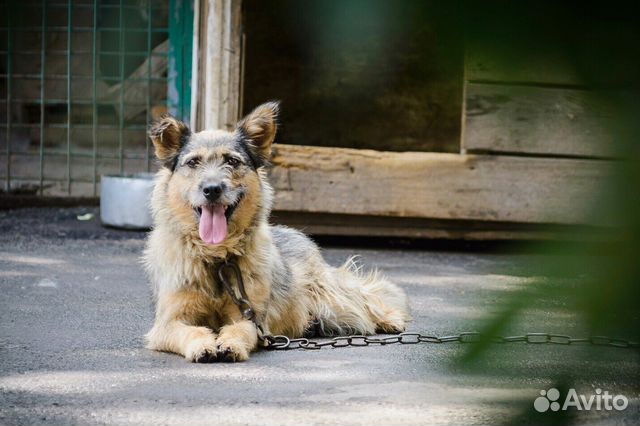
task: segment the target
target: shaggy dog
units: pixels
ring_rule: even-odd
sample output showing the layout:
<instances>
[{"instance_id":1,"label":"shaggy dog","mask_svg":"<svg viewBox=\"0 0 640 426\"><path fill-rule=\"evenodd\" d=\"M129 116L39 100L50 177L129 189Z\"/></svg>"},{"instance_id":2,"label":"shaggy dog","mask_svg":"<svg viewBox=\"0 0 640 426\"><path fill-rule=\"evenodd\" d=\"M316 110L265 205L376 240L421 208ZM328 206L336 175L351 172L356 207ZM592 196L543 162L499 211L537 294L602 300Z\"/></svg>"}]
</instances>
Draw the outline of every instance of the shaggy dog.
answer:
<instances>
[{"instance_id":1,"label":"shaggy dog","mask_svg":"<svg viewBox=\"0 0 640 426\"><path fill-rule=\"evenodd\" d=\"M378 331L389 333L403 331L410 317L406 297L400 289L375 272L363 276L350 260L339 269L328 265L313 242L300 232L281 226L271 226L268 221L273 199L273 191L267 180L266 171L276 133L278 104L272 101L258 107L238 123L235 131L209 130L192 133L185 124L171 117L166 117L153 124L149 132L157 157L163 165L157 174L152 199L154 227L148 238L143 260L152 285L156 307L155 324L146 336L149 349L178 353L193 362L244 361L258 346L257 326L244 318L239 308L225 291L215 271L217 266L231 258L241 271L249 301L265 333L301 337L314 327L324 335L353 333L372 334Z\"/></svg>"}]
</instances>

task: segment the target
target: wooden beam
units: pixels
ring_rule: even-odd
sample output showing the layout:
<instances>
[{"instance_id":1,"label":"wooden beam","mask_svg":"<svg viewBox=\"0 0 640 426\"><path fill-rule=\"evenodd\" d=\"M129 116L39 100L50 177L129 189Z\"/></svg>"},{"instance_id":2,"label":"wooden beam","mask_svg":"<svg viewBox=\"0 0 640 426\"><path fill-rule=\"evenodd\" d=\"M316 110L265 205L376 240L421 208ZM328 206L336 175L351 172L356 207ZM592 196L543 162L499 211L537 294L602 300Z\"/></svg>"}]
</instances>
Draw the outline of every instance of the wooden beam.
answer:
<instances>
[{"instance_id":1,"label":"wooden beam","mask_svg":"<svg viewBox=\"0 0 640 426\"><path fill-rule=\"evenodd\" d=\"M603 224L593 220L590 209L601 185L610 173L611 163L602 161L411 152L401 153L348 149L278 145L275 150L271 180L276 190L275 205L276 210L382 216L557 224Z\"/></svg>"},{"instance_id":2,"label":"wooden beam","mask_svg":"<svg viewBox=\"0 0 640 426\"><path fill-rule=\"evenodd\" d=\"M470 152L487 152L596 157L612 157L616 155L615 130L619 125L618 121L621 116L619 95L600 91L491 84L467 83L465 91L465 125L463 137L463 148Z\"/></svg>"},{"instance_id":3,"label":"wooden beam","mask_svg":"<svg viewBox=\"0 0 640 426\"><path fill-rule=\"evenodd\" d=\"M427 219L421 218L407 218L358 215L275 211L271 218L272 223L293 227L313 236L322 235L353 237L367 237L457 240L475 241L480 240L532 240L592 241L605 241L622 237L609 228L586 226L548 225L499 222Z\"/></svg>"},{"instance_id":4,"label":"wooden beam","mask_svg":"<svg viewBox=\"0 0 640 426\"><path fill-rule=\"evenodd\" d=\"M241 24L241 0L200 0L200 8L199 12L200 24L199 32L200 40L198 52L199 56L197 76L198 80L194 85L194 90L198 90L198 99L195 107L196 113L196 130L207 129L231 129L237 121L239 113L240 74L242 37Z\"/></svg>"}]
</instances>

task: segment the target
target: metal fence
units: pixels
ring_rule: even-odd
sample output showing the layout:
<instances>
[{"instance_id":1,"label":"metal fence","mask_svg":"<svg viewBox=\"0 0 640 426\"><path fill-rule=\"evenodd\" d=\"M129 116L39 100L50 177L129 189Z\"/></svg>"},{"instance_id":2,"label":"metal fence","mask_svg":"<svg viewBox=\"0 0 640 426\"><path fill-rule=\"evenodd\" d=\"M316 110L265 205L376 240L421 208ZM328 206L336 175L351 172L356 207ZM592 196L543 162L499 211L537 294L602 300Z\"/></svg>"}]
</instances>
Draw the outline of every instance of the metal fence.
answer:
<instances>
[{"instance_id":1,"label":"metal fence","mask_svg":"<svg viewBox=\"0 0 640 426\"><path fill-rule=\"evenodd\" d=\"M25 1L5 0L0 7L0 66L0 95L5 101L0 107L0 178L4 180L2 187L8 193L47 195L95 196L99 194L99 176L103 174L150 171L154 166L145 127L151 118L166 112L167 98L169 1L137 0L59 0Z\"/></svg>"}]
</instances>

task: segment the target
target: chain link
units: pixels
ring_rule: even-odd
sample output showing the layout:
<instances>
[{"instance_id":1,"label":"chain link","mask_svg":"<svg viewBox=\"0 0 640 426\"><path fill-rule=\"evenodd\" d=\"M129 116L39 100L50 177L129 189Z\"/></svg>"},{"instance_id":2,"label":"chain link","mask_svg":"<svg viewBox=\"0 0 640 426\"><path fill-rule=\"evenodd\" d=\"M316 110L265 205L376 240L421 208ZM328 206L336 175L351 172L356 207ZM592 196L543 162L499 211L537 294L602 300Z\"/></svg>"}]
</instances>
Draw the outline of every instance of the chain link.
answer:
<instances>
[{"instance_id":1,"label":"chain link","mask_svg":"<svg viewBox=\"0 0 640 426\"><path fill-rule=\"evenodd\" d=\"M244 286L241 272L235 260L228 260L218 266L217 275L231 299L239 308L243 317L255 324L259 339L265 348L271 350L291 350L295 349L318 350L329 346L333 348L354 347L364 347L372 345L407 344L438 344L454 342L465 343L477 343L481 341L488 341L492 343L505 343L524 342L528 344L547 344L568 345L583 344L621 348L640 348L640 343L632 341L604 336L593 336L586 338L573 338L566 335L547 333L528 333L524 335L506 336L489 336L476 332L463 332L456 335L440 336L423 334L415 332L408 332L380 337L376 336L355 335L339 336L323 340L312 340L308 338L290 338L286 336L265 334L262 326L248 299ZM234 291L232 283L228 280L227 271L235 277L239 294Z\"/></svg>"},{"instance_id":2,"label":"chain link","mask_svg":"<svg viewBox=\"0 0 640 426\"><path fill-rule=\"evenodd\" d=\"M406 332L395 335L383 336L372 336L356 335L340 336L322 340L314 340L307 338L289 338L283 335L264 335L265 348L271 350L292 350L297 349L318 350L329 346L333 348L352 347L362 347L374 345L405 344L418 344L422 343L437 344L457 342L462 343L477 343L481 341L488 341L492 343L506 343L523 342L527 344L546 344L569 345L584 344L596 346L604 346L620 348L640 348L640 343L633 341L602 336L592 336L588 338L575 338L565 335L546 333L528 333L524 335L506 336L489 336L476 332L465 332L454 335L442 336L430 335L413 332Z\"/></svg>"}]
</instances>

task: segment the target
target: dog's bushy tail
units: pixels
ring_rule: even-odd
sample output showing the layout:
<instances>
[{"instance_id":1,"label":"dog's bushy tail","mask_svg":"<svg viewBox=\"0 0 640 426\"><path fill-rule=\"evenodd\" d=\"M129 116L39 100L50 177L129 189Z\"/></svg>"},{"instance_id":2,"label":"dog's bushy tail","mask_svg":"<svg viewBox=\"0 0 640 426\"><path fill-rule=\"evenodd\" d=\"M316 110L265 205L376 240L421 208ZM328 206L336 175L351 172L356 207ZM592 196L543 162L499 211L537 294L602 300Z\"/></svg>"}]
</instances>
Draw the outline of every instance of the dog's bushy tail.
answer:
<instances>
[{"instance_id":1,"label":"dog's bushy tail","mask_svg":"<svg viewBox=\"0 0 640 426\"><path fill-rule=\"evenodd\" d=\"M323 286L316 305L318 317L325 334L372 334L376 332L393 333L404 331L407 323L411 318L406 295L399 287L392 283L376 270L364 274L355 256L350 258L340 268L332 268L327 284Z\"/></svg>"}]
</instances>

